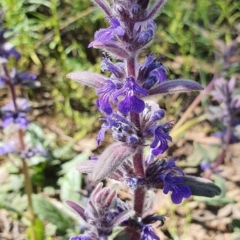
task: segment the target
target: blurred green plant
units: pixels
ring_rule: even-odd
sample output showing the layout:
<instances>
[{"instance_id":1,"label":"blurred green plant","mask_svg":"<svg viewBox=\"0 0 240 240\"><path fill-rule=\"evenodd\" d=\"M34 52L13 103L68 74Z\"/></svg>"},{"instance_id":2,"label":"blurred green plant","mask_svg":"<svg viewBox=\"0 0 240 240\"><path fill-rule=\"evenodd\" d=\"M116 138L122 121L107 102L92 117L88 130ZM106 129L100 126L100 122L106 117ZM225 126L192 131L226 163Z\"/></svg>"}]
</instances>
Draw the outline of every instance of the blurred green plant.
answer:
<instances>
[{"instance_id":1,"label":"blurred green plant","mask_svg":"<svg viewBox=\"0 0 240 240\"><path fill-rule=\"evenodd\" d=\"M69 121L59 121L59 125L66 130L69 135L78 131L77 139L83 137L92 126L96 118L93 100L93 92L65 78L66 73L76 70L90 70L95 68L93 64L97 61L94 50L85 50L94 33L94 25L102 24L98 20L100 14L94 12L95 10L90 1L69 1L51 0L47 1L43 0L21 0L16 2L11 0L4 0L0 2L0 8L7 9L5 18L7 27L13 29L17 36L14 38L13 43L21 52L23 56L20 66L29 68L37 74L43 85L43 89L40 93L39 90L33 91L32 98L36 95L50 92L50 95L54 102L56 119L62 119L63 116L72 120L69 127ZM74 90L78 87L79 91ZM89 25L93 26L89 29Z\"/></svg>"}]
</instances>

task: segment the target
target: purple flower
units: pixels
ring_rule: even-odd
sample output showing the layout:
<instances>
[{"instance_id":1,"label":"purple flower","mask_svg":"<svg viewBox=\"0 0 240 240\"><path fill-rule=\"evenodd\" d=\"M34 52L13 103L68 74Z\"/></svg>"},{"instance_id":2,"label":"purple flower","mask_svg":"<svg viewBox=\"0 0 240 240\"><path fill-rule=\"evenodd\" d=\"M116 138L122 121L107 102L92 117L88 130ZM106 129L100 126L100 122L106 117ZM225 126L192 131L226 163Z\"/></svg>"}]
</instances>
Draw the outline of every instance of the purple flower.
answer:
<instances>
[{"instance_id":1,"label":"purple flower","mask_svg":"<svg viewBox=\"0 0 240 240\"><path fill-rule=\"evenodd\" d=\"M120 22L115 18L111 18L109 19L110 23L110 27L106 29L102 29L96 32L94 36L94 41L90 43L88 47L92 47L96 41L100 42L105 43L109 41L113 40L118 36L122 37L125 33L125 30L121 27Z\"/></svg>"},{"instance_id":2,"label":"purple flower","mask_svg":"<svg viewBox=\"0 0 240 240\"><path fill-rule=\"evenodd\" d=\"M202 161L200 165L201 170L203 170L203 171L211 169L211 164L207 161Z\"/></svg>"},{"instance_id":3,"label":"purple flower","mask_svg":"<svg viewBox=\"0 0 240 240\"><path fill-rule=\"evenodd\" d=\"M161 187L161 183L163 183L163 193L167 194L170 190L172 192L171 197L172 201L176 204L180 203L181 202L183 198L187 198L191 196L191 192L190 188L186 185L183 184L184 180L183 178L184 174L181 169L176 166L175 163L175 159L169 159L168 161L162 160L158 160L150 164L147 168L146 172L146 176L150 184L150 185L157 186L158 186L159 182Z\"/></svg>"},{"instance_id":4,"label":"purple flower","mask_svg":"<svg viewBox=\"0 0 240 240\"><path fill-rule=\"evenodd\" d=\"M119 90L114 93L114 96L117 98L122 95L126 97L121 101L119 102L118 107L119 111L123 114L126 115L131 112L140 113L144 110L145 106L145 104L143 100L137 97L137 95L141 95L145 96L148 95L148 91L138 86L134 78L132 77L128 77L126 80L125 85Z\"/></svg>"},{"instance_id":5,"label":"purple flower","mask_svg":"<svg viewBox=\"0 0 240 240\"><path fill-rule=\"evenodd\" d=\"M149 130L154 137L154 139L150 146L153 150L152 149L152 153L155 157L156 156L163 153L168 149L168 145L167 140L172 141L172 139L170 135L169 134L172 124L169 122L168 122L158 126L150 128Z\"/></svg>"},{"instance_id":6,"label":"purple flower","mask_svg":"<svg viewBox=\"0 0 240 240\"><path fill-rule=\"evenodd\" d=\"M147 225L142 228L142 232L140 240L160 240L160 238L156 235L152 226L151 225Z\"/></svg>"},{"instance_id":7,"label":"purple flower","mask_svg":"<svg viewBox=\"0 0 240 240\"><path fill-rule=\"evenodd\" d=\"M124 68L123 64L120 62L118 62L114 64L107 58L102 58L101 67L101 69L103 72L108 71L112 73L116 78L120 79L124 78L126 74Z\"/></svg>"},{"instance_id":8,"label":"purple flower","mask_svg":"<svg viewBox=\"0 0 240 240\"><path fill-rule=\"evenodd\" d=\"M18 138L18 136L15 136L5 142L4 145L0 146L0 155L13 154L17 154L24 158L28 159L36 155L37 154L41 155L45 157L47 156L47 152L41 148L37 147L33 147L26 149L23 151L21 150Z\"/></svg>"},{"instance_id":9,"label":"purple flower","mask_svg":"<svg viewBox=\"0 0 240 240\"><path fill-rule=\"evenodd\" d=\"M170 172L171 173L163 174L161 177L164 183L163 193L166 194L170 191L172 192L171 194L171 198L173 202L173 203L177 204L181 203L183 198L189 198L192 194L190 188L186 185L180 185L184 182L183 178L175 176L174 174Z\"/></svg>"},{"instance_id":10,"label":"purple flower","mask_svg":"<svg viewBox=\"0 0 240 240\"><path fill-rule=\"evenodd\" d=\"M47 157L48 154L47 153L44 149L37 147L31 147L33 148L25 149L27 150L21 152L21 157L24 158L28 159L33 157L34 156L38 154L42 156Z\"/></svg>"},{"instance_id":11,"label":"purple flower","mask_svg":"<svg viewBox=\"0 0 240 240\"><path fill-rule=\"evenodd\" d=\"M29 84L33 85L33 83L36 79L37 78L36 75L25 72L17 72L16 69L13 69L12 73L11 71L11 77L13 84L17 85L18 84L29 85Z\"/></svg>"},{"instance_id":12,"label":"purple flower","mask_svg":"<svg viewBox=\"0 0 240 240\"><path fill-rule=\"evenodd\" d=\"M160 57L154 59L153 56L155 55L152 53L147 57L143 66L139 69L138 80L140 82L143 84L142 87L149 90L150 89L157 83L159 84L166 81L168 69L160 62L158 61L162 58Z\"/></svg>"},{"instance_id":13,"label":"purple flower","mask_svg":"<svg viewBox=\"0 0 240 240\"><path fill-rule=\"evenodd\" d=\"M104 120L105 121L102 125L97 137L97 141L99 145L103 140L106 131L110 129L112 130L112 136L113 136L115 140L119 141L126 142L129 144L134 144L139 143L140 139L137 135L136 127L130 121L119 114L118 113L114 113L110 116L100 118L100 120Z\"/></svg>"},{"instance_id":14,"label":"purple flower","mask_svg":"<svg viewBox=\"0 0 240 240\"><path fill-rule=\"evenodd\" d=\"M11 56L15 57L17 60L21 57L20 53L18 53L12 45L12 44L7 41L13 36L5 38L5 34L8 32L10 32L10 30L3 28L1 29L0 30L0 57L8 59ZM2 25L2 23L0 19L0 28Z\"/></svg>"},{"instance_id":15,"label":"purple flower","mask_svg":"<svg viewBox=\"0 0 240 240\"><path fill-rule=\"evenodd\" d=\"M12 153L15 153L19 151L18 144L19 146L19 144L18 140L14 139L11 139L11 140L4 144L5 145L0 146L0 155L4 155Z\"/></svg>"},{"instance_id":16,"label":"purple flower","mask_svg":"<svg viewBox=\"0 0 240 240\"><path fill-rule=\"evenodd\" d=\"M96 101L98 109L103 112L107 114L107 115L111 115L113 111L112 107L109 101L110 97L115 104L117 103L117 99L116 99L113 94L119 87L120 89L121 84L119 82L115 82L111 80L106 80L105 85L105 86L97 90L97 94L101 94L102 96Z\"/></svg>"},{"instance_id":17,"label":"purple flower","mask_svg":"<svg viewBox=\"0 0 240 240\"><path fill-rule=\"evenodd\" d=\"M20 128L26 128L28 126L29 122L24 112L18 112L4 111L2 115L2 127L4 128L8 127L11 123L19 125Z\"/></svg>"},{"instance_id":18,"label":"purple flower","mask_svg":"<svg viewBox=\"0 0 240 240\"><path fill-rule=\"evenodd\" d=\"M175 165L175 159L169 159L168 161L164 160L157 160L147 166L145 173L145 177L140 178L132 177L128 177L123 180L131 189L135 190L136 188L144 186L149 189L154 188L163 189L163 193L166 194L170 191L171 193L171 198L174 204L180 204L183 198L189 198L192 194L192 193L188 185L184 183L184 173L180 168Z\"/></svg>"},{"instance_id":19,"label":"purple flower","mask_svg":"<svg viewBox=\"0 0 240 240\"><path fill-rule=\"evenodd\" d=\"M7 127L11 124L16 124L21 128L25 128L28 126L28 122L29 123L25 113L30 110L30 106L27 100L25 99L17 99L16 104L18 108L16 111L13 101L10 102L1 108L2 127L6 128Z\"/></svg>"}]
</instances>

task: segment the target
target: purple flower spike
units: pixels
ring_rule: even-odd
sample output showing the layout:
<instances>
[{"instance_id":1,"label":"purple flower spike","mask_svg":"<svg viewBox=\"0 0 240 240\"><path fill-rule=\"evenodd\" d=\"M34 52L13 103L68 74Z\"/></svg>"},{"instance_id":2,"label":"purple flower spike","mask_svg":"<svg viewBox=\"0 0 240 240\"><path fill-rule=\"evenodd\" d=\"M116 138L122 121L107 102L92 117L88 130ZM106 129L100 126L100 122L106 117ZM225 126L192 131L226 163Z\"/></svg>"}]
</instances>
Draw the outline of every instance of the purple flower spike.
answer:
<instances>
[{"instance_id":1,"label":"purple flower spike","mask_svg":"<svg viewBox=\"0 0 240 240\"><path fill-rule=\"evenodd\" d=\"M140 113L144 110L145 106L145 105L144 101L136 96L137 94L146 96L147 94L148 96L148 91L138 86L133 77L130 77L126 79L126 82L123 88L116 92L114 95L116 98L121 95L125 96L125 98L119 103L118 108L121 113L125 115L126 115L130 112Z\"/></svg>"},{"instance_id":2,"label":"purple flower spike","mask_svg":"<svg viewBox=\"0 0 240 240\"><path fill-rule=\"evenodd\" d=\"M115 40L113 39L117 36L122 36L125 34L125 30L120 26L120 22L115 18L110 18L110 27L106 29L102 29L96 32L94 36L94 41L90 43L88 47L93 47L95 41L105 43L111 40Z\"/></svg>"},{"instance_id":3,"label":"purple flower spike","mask_svg":"<svg viewBox=\"0 0 240 240\"><path fill-rule=\"evenodd\" d=\"M140 240L160 240L160 238L156 235L152 226L150 225L146 225L148 226L144 226L142 229L142 234Z\"/></svg>"}]
</instances>

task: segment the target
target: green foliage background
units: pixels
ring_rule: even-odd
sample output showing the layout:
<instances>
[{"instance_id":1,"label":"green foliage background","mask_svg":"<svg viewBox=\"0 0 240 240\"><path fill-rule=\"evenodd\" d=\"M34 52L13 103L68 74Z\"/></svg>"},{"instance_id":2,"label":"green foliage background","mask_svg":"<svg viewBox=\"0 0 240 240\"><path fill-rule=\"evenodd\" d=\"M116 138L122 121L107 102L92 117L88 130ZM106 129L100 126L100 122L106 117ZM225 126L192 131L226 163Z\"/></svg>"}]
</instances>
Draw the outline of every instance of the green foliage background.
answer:
<instances>
[{"instance_id":1,"label":"green foliage background","mask_svg":"<svg viewBox=\"0 0 240 240\"><path fill-rule=\"evenodd\" d=\"M93 49L88 49L87 47L97 29L106 27L107 23L102 15L92 4L90 0L78 0L74 1L66 0L2 0L0 4L1 8L7 9L5 17L7 27L13 29L16 35L12 42L21 52L23 56L20 65L22 69L29 69L38 74L45 92L49 92L54 103L56 116L60 117L65 116L73 120L69 126L66 121L60 123L62 128L68 129L68 134L78 134L80 139L86 133L95 121L94 95L93 91L68 80L64 77L68 72L78 70L99 71L99 62L102 55L100 51ZM211 1L203 0L169 0L156 20L158 27L155 39L151 47L141 54L144 56L151 51L164 56L170 71L169 78L182 77L198 80L204 85L210 80L216 66L216 60L221 59L223 44L228 45L236 38L239 27L236 23L240 20L240 5L238 1L228 0L215 0Z\"/></svg>"}]
</instances>

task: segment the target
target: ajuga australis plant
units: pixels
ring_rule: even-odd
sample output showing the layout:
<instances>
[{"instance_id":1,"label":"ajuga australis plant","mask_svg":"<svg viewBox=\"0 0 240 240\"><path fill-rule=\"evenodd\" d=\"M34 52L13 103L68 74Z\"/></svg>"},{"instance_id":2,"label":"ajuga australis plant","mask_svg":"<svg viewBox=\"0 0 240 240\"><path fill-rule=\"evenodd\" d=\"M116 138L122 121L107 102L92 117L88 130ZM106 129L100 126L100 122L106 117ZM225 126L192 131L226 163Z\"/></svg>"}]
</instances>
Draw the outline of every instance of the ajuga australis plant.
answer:
<instances>
[{"instance_id":1,"label":"ajuga australis plant","mask_svg":"<svg viewBox=\"0 0 240 240\"><path fill-rule=\"evenodd\" d=\"M240 141L240 97L239 90L236 85L236 78L232 77L229 81L222 77L218 77L214 83L214 89L211 93L213 100L217 102L216 106L210 105L208 107L208 120L216 122L220 125L220 130L213 135L221 139L221 145L220 143L221 150L220 154L217 156L216 160L212 163L207 162L203 162L201 166L203 170L207 170L208 174L205 176L211 175L211 173L217 172L219 165L221 165L225 158L227 149L230 144L239 143Z\"/></svg>"},{"instance_id":2,"label":"ajuga australis plant","mask_svg":"<svg viewBox=\"0 0 240 240\"><path fill-rule=\"evenodd\" d=\"M194 81L183 79L167 80L168 68L161 63L161 58L152 53L147 56L143 64L138 62L139 53L148 46L154 36L156 25L153 20L166 2L162 0L151 1L147 0L113 0L111 4L105 0L93 0L98 8L103 11L110 25L108 28L97 31L89 47L100 49L106 53L102 61L101 68L103 72L110 72L109 77L89 72L71 72L66 77L94 88L98 97L96 104L102 115L102 125L96 139L99 145L103 140L106 132L111 132L116 142L107 147L100 155L78 165L77 169L82 173L90 174L93 181L97 183L107 178L113 179L123 183L133 191L132 204L125 202L118 197L114 186L103 187L102 183L98 184L91 194L87 206L81 206L71 201L67 202L80 216L85 223L84 233L78 236L72 237L71 240L99 240L108 239L111 235L115 226L122 227L122 232L114 239L147 240L155 240L159 239L152 224L158 222L160 227L164 222L164 216L159 216L151 213L154 201L153 190L162 189L165 194L170 193L172 202L178 204L182 202L183 198L188 198L193 195L212 197L221 193L220 189L210 181L187 175L177 166L175 157L167 159L160 157L168 148L168 144L172 139L169 133L173 122L161 122L166 113L155 102L146 100L147 96L193 91L198 91L203 88Z\"/></svg>"}]
</instances>

